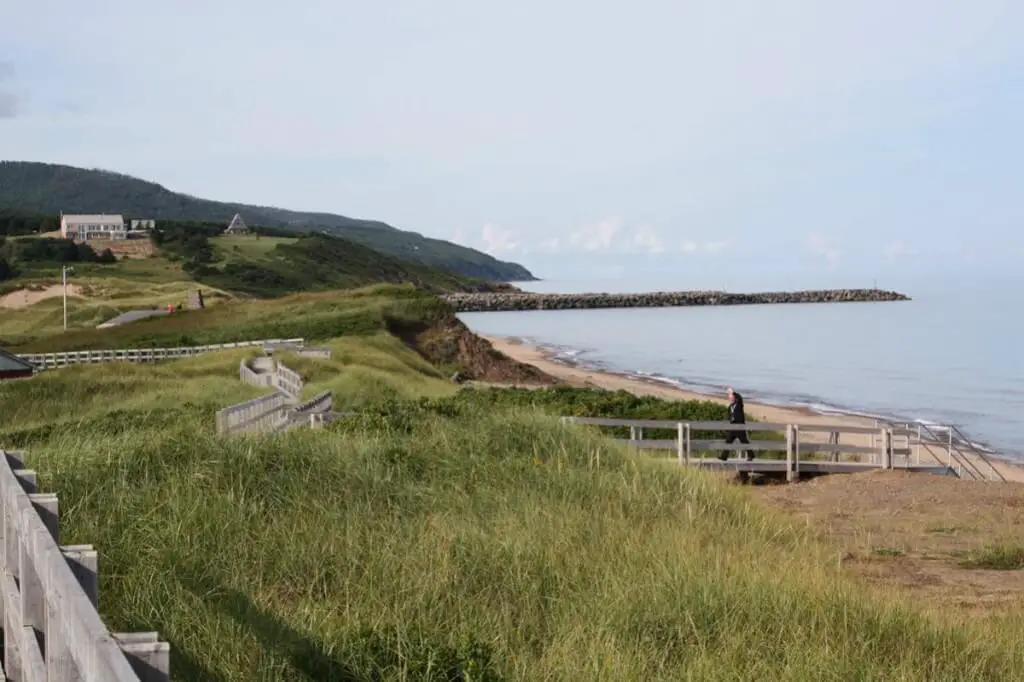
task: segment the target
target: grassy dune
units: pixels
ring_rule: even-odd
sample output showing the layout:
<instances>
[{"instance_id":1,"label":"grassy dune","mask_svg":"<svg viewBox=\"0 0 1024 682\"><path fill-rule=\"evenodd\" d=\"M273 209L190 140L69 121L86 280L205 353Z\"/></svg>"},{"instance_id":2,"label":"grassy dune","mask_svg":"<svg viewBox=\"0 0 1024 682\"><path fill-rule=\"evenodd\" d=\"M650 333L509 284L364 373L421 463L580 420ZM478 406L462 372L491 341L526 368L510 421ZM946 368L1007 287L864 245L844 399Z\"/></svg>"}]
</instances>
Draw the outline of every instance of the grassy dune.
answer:
<instances>
[{"instance_id":1,"label":"grassy dune","mask_svg":"<svg viewBox=\"0 0 1024 682\"><path fill-rule=\"evenodd\" d=\"M243 350L148 366L107 365L72 368L0 385L0 444L27 448L44 490L60 494L63 542L95 544L100 552L100 608L111 630L157 630L172 643L174 679L184 680L1008 680L1024 668L1021 618L972 625L926 617L896 598L882 599L841 577L835 554L799 526L754 504L745 492L715 477L624 452L588 429L566 427L536 408L467 398L456 411L432 410L361 419L270 437L220 438L213 433L214 410L256 392L236 379ZM454 393L441 374L395 339L377 331L328 340L335 354L331 361L289 358L316 390L332 388L343 406ZM345 313L335 299L313 297L273 303L323 323ZM379 315L382 295L362 293L346 304L360 310L371 298ZM241 326L242 313L228 305L220 322ZM265 325L264 313L250 309L254 325Z\"/></svg>"},{"instance_id":2,"label":"grassy dune","mask_svg":"<svg viewBox=\"0 0 1024 682\"><path fill-rule=\"evenodd\" d=\"M271 252L280 244L294 244L298 238L260 236L259 238L252 234L244 235L221 235L210 240L218 255L226 262L245 262L263 259L269 256Z\"/></svg>"},{"instance_id":3,"label":"grassy dune","mask_svg":"<svg viewBox=\"0 0 1024 682\"><path fill-rule=\"evenodd\" d=\"M752 508L741 492L701 475L645 465L593 439L529 413L481 414L472 425L436 418L407 433L365 431L357 434L302 431L276 438L221 441L210 435L206 415L184 408L179 419L158 429L60 434L33 451L32 464L43 471L48 488L61 491L67 542L96 542L102 554L102 609L114 628L156 627L174 644L177 679L636 679L1009 679L1022 661L1007 642L964 629L935 627L901 607L865 599L833 573L834 560L808 537Z\"/></svg>"},{"instance_id":4,"label":"grassy dune","mask_svg":"<svg viewBox=\"0 0 1024 682\"><path fill-rule=\"evenodd\" d=\"M18 353L209 344L253 339L302 337L308 340L324 340L345 336L371 336L384 329L387 318L419 317L440 312L441 305L437 298L426 296L409 286L382 285L354 290L299 294L261 302L234 299L196 311L180 311L165 317L147 319L108 329L77 329L58 334L47 333L8 339L5 347ZM0 339L4 328L0 322Z\"/></svg>"},{"instance_id":5,"label":"grassy dune","mask_svg":"<svg viewBox=\"0 0 1024 682\"><path fill-rule=\"evenodd\" d=\"M94 273L72 278L69 293L68 322L70 330L89 330L123 312L140 309L164 308L169 305L182 306L187 300L188 292L198 286L193 282L156 277L149 279L137 276L138 271L116 275ZM59 295L20 309L0 309L0 345L22 345L34 339L61 334L63 327L63 302ZM17 288L46 288L60 282L60 274L58 270L52 277L42 277L18 281ZM214 306L235 297L225 292L203 286L205 305ZM152 261L128 261L129 266L139 263L148 267Z\"/></svg>"}]
</instances>

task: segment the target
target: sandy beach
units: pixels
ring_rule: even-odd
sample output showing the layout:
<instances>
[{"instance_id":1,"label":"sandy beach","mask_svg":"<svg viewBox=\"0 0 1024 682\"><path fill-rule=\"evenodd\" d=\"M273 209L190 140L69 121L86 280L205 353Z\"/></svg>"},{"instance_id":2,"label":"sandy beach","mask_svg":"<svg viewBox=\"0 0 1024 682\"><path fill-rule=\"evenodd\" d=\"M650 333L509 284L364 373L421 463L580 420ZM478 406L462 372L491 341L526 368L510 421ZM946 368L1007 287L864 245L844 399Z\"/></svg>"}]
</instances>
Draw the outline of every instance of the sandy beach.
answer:
<instances>
[{"instance_id":1,"label":"sandy beach","mask_svg":"<svg viewBox=\"0 0 1024 682\"><path fill-rule=\"evenodd\" d=\"M727 405L726 395L718 397L686 390L663 383L618 373L577 366L555 361L543 350L510 338L483 336L496 350L515 360L534 366L570 386L598 388L608 390L624 390L639 395L647 395L672 400L708 400ZM874 427L876 423L873 419L851 415L825 415L816 413L806 408L771 405L745 400L746 413L750 417L762 422L816 425L858 426ZM1024 483L1024 466L1003 460L990 459L994 467L1009 481ZM983 471L989 470L987 465L978 461L977 457L971 453L961 451L959 455L973 462ZM734 389L743 394L743 387L737 384ZM936 456L936 462L945 466L944 456L941 462Z\"/></svg>"},{"instance_id":2,"label":"sandy beach","mask_svg":"<svg viewBox=\"0 0 1024 682\"><path fill-rule=\"evenodd\" d=\"M19 289L0 296L0 308L9 309L22 309L46 299L62 296L64 291L61 285L57 284L39 289ZM68 284L67 291L69 296L78 297L82 295L81 289L78 285Z\"/></svg>"}]
</instances>

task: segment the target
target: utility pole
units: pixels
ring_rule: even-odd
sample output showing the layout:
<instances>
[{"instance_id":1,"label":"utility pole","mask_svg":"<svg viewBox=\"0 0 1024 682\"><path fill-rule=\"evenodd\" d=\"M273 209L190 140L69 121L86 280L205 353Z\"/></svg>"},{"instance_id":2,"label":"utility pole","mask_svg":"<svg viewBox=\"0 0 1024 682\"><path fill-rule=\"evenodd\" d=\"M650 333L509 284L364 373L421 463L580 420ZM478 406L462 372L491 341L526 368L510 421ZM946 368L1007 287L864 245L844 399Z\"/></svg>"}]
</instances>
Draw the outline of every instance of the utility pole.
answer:
<instances>
[{"instance_id":1,"label":"utility pole","mask_svg":"<svg viewBox=\"0 0 1024 682\"><path fill-rule=\"evenodd\" d=\"M69 272L74 272L73 268L66 266L62 266L62 276L63 298L63 323L64 331L66 331L68 326L68 312L67 289L67 276Z\"/></svg>"}]
</instances>

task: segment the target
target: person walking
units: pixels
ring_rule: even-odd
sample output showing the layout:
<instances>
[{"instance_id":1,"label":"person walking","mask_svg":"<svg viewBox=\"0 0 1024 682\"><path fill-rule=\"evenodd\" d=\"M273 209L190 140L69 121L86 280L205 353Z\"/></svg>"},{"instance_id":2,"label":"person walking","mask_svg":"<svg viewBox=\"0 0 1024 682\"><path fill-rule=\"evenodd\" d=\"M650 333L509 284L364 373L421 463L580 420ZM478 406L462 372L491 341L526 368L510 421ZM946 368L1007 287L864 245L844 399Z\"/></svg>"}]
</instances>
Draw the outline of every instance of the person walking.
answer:
<instances>
[{"instance_id":1,"label":"person walking","mask_svg":"<svg viewBox=\"0 0 1024 682\"><path fill-rule=\"evenodd\" d=\"M729 402L729 422L732 424L745 424L745 417L743 400L742 396L730 386L727 390ZM751 444L746 430L742 429L736 429L728 431L725 441L726 444L731 444L737 440L744 444ZM748 461L754 460L754 453L751 449L744 452ZM719 460L726 461L728 458L728 451L722 451L719 456Z\"/></svg>"}]
</instances>

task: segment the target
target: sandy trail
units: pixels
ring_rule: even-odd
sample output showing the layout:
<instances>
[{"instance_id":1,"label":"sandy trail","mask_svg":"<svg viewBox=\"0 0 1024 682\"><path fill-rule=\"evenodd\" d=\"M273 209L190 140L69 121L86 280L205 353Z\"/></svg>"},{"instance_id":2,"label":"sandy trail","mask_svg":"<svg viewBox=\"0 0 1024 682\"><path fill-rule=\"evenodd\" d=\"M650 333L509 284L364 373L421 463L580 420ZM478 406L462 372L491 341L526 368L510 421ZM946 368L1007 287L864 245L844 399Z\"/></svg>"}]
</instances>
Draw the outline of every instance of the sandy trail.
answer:
<instances>
[{"instance_id":1,"label":"sandy trail","mask_svg":"<svg viewBox=\"0 0 1024 682\"><path fill-rule=\"evenodd\" d=\"M515 360L532 365L569 385L614 390L625 390L638 395L646 395L673 400L710 400L722 404L727 404L726 396L716 397L685 390L668 385L621 374L569 365L553 361L550 355L544 351L512 339L484 336L498 351ZM769 405L746 401L745 406L747 415L763 422L788 424L854 426L875 427L874 419L849 415L822 415L805 408ZM990 459L993 466L1009 481L1024 482L1024 467L1013 462ZM930 451L921 447L920 454L922 464L928 463L929 456L936 464L946 465L947 452L945 448ZM970 461L985 474L991 469L972 453L959 451L960 456ZM843 433L842 442L867 446L869 437ZM742 393L742 386L736 389Z\"/></svg>"},{"instance_id":2,"label":"sandy trail","mask_svg":"<svg viewBox=\"0 0 1024 682\"><path fill-rule=\"evenodd\" d=\"M21 289L11 292L0 297L0 308L9 309L21 309L50 298L63 296L63 286L56 284L39 290ZM69 296L81 297L82 293L79 285L69 284L67 290Z\"/></svg>"}]
</instances>

